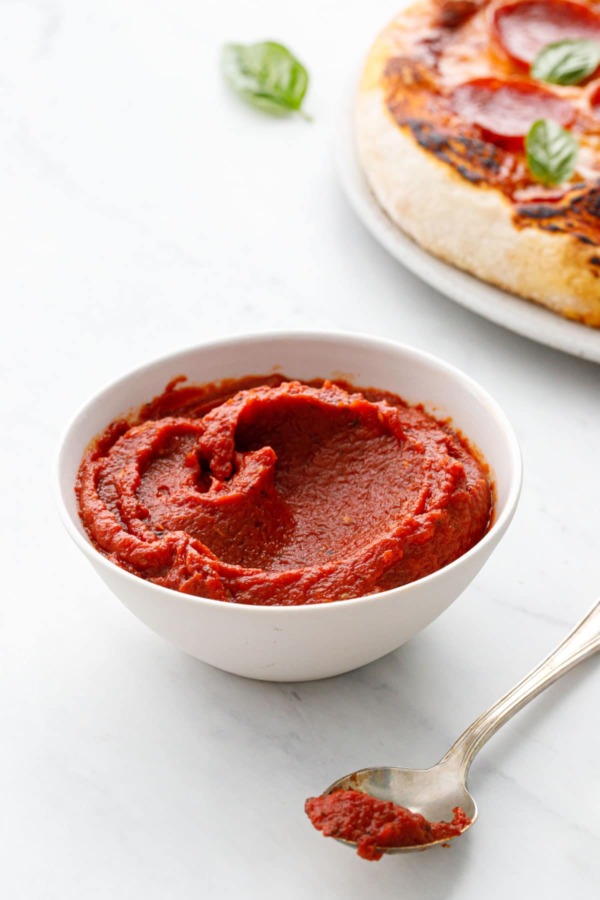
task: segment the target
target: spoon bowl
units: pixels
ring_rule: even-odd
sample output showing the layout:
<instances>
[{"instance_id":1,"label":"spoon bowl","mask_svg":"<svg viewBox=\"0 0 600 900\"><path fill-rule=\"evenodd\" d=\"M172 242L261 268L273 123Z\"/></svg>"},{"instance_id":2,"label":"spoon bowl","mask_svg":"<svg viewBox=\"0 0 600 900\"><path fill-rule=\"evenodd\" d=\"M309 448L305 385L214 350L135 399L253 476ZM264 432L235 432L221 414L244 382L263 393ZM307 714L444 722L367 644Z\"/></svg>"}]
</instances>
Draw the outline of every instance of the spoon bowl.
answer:
<instances>
[{"instance_id":1,"label":"spoon bowl","mask_svg":"<svg viewBox=\"0 0 600 900\"><path fill-rule=\"evenodd\" d=\"M446 758L429 769L415 769L396 767L372 767L359 770L337 780L325 791L325 795L341 790L356 790L384 801L390 801L420 814L430 821L452 821L454 808L460 806L471 821L462 833L473 825L478 815L477 806L453 760ZM450 838L443 838L429 843L413 846L380 848L388 854L426 850L435 845L447 843ZM335 838L343 843L354 847L353 842L340 838Z\"/></svg>"}]
</instances>

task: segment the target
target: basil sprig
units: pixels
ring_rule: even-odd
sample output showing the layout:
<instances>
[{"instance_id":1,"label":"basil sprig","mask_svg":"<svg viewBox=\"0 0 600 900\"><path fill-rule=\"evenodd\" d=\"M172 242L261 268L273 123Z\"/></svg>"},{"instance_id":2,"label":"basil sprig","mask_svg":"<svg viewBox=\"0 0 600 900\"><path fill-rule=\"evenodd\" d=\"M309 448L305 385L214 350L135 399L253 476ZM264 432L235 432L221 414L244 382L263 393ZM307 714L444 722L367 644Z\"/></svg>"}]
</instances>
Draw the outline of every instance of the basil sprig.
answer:
<instances>
[{"instance_id":1,"label":"basil sprig","mask_svg":"<svg viewBox=\"0 0 600 900\"><path fill-rule=\"evenodd\" d=\"M525 140L526 155L528 167L536 180L544 185L553 186L560 184L568 180L574 174L578 151L578 143L574 136L568 131L552 120L540 119L531 126Z\"/></svg>"},{"instance_id":2,"label":"basil sprig","mask_svg":"<svg viewBox=\"0 0 600 900\"><path fill-rule=\"evenodd\" d=\"M539 51L531 67L531 76L539 81L561 85L577 85L594 72L600 65L600 42L587 39L567 39L548 44Z\"/></svg>"},{"instance_id":3,"label":"basil sprig","mask_svg":"<svg viewBox=\"0 0 600 900\"><path fill-rule=\"evenodd\" d=\"M308 86L309 77L306 69L286 47L276 42L268 41L249 45L235 44L227 44L222 48L221 65L224 76L231 88L248 103L270 114L281 116L297 112L309 119L301 108Z\"/></svg>"}]
</instances>

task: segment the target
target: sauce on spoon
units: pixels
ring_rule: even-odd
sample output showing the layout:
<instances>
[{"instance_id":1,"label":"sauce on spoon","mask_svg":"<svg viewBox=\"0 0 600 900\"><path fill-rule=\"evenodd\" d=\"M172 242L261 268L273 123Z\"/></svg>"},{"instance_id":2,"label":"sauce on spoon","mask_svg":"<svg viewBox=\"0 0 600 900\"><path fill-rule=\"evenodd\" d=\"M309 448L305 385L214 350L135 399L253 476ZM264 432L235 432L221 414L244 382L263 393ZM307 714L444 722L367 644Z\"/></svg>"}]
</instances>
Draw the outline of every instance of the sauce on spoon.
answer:
<instances>
[{"instance_id":1,"label":"sauce on spoon","mask_svg":"<svg viewBox=\"0 0 600 900\"><path fill-rule=\"evenodd\" d=\"M382 848L418 846L457 836L470 825L471 821L462 808L457 806L453 810L454 819L450 822L431 822L422 815L390 801L385 801L356 790L340 790L323 796L310 798L306 801L305 810L313 825L327 837L332 837L356 843L358 855L367 860L379 860L383 854Z\"/></svg>"}]
</instances>

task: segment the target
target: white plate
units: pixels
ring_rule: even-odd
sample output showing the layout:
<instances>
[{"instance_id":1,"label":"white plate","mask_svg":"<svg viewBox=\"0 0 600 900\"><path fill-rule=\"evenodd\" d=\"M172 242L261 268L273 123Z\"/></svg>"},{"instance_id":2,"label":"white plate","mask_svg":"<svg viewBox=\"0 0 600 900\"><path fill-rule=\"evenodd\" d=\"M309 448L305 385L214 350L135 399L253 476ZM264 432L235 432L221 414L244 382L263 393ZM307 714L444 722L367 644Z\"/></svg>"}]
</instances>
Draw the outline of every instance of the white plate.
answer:
<instances>
[{"instance_id":1,"label":"white plate","mask_svg":"<svg viewBox=\"0 0 600 900\"><path fill-rule=\"evenodd\" d=\"M600 362L600 331L565 319L544 308L484 282L433 256L419 246L395 225L379 205L369 187L358 161L354 136L354 105L355 89L348 96L337 138L337 158L343 188L354 210L373 236L400 262L419 277L453 300L474 312L506 328L538 342L590 361Z\"/></svg>"}]
</instances>

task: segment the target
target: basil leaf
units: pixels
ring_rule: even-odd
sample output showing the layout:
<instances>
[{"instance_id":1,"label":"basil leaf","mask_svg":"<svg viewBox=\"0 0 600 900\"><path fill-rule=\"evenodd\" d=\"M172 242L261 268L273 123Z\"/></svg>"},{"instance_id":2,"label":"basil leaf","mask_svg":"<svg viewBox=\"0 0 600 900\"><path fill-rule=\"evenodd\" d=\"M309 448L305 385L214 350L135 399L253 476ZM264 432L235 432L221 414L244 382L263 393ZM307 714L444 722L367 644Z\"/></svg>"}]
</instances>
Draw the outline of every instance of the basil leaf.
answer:
<instances>
[{"instance_id":1,"label":"basil leaf","mask_svg":"<svg viewBox=\"0 0 600 900\"><path fill-rule=\"evenodd\" d=\"M223 47L221 59L221 66L224 77L232 89L248 103L270 114L281 116L297 112L308 118L301 108L303 100L307 90L309 78L306 69L287 48L277 42L268 41L249 45L228 44Z\"/></svg>"},{"instance_id":2,"label":"basil leaf","mask_svg":"<svg viewBox=\"0 0 600 900\"><path fill-rule=\"evenodd\" d=\"M532 65L531 74L536 80L560 85L571 85L578 84L594 72L600 64L600 42L586 39L565 39L545 46L538 53Z\"/></svg>"},{"instance_id":3,"label":"basil leaf","mask_svg":"<svg viewBox=\"0 0 600 900\"><path fill-rule=\"evenodd\" d=\"M536 180L545 185L552 186L560 184L569 179L575 171L576 162L578 151L578 143L574 136L554 121L546 119L540 119L531 126L525 140L526 155L528 167Z\"/></svg>"}]
</instances>

